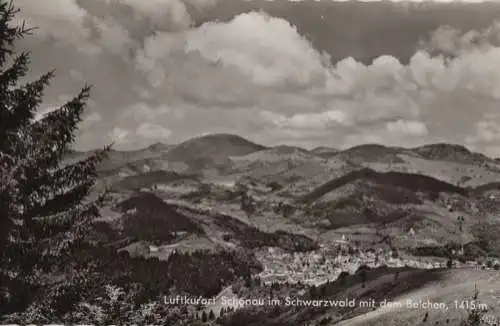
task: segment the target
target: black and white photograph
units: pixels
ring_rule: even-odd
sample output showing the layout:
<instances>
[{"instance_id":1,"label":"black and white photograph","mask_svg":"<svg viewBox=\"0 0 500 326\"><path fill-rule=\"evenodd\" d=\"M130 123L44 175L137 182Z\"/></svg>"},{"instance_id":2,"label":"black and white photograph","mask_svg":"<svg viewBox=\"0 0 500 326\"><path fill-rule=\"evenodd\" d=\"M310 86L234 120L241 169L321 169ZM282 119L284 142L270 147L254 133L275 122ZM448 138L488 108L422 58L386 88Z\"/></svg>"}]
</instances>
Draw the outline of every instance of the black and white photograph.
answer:
<instances>
[{"instance_id":1,"label":"black and white photograph","mask_svg":"<svg viewBox=\"0 0 500 326\"><path fill-rule=\"evenodd\" d=\"M0 325L305 326L500 326L500 1L217 0L0 0Z\"/></svg>"}]
</instances>

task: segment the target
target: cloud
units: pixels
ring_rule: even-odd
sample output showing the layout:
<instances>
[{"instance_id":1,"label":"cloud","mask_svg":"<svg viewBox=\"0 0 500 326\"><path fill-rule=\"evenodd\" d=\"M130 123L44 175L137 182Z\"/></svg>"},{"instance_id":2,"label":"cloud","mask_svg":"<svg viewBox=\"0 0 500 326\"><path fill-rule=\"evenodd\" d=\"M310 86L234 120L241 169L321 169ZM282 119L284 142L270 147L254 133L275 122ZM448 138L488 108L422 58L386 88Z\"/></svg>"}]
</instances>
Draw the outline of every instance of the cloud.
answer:
<instances>
[{"instance_id":1,"label":"cloud","mask_svg":"<svg viewBox=\"0 0 500 326\"><path fill-rule=\"evenodd\" d=\"M128 140L129 135L129 131L126 130L118 127L114 127L108 135L112 142L113 142L118 145L125 144Z\"/></svg>"},{"instance_id":2,"label":"cloud","mask_svg":"<svg viewBox=\"0 0 500 326\"><path fill-rule=\"evenodd\" d=\"M491 120L487 121L482 120L475 124L475 135L469 136L466 140L467 142L472 144L483 143L490 143L494 141L500 141L500 124L496 122Z\"/></svg>"},{"instance_id":3,"label":"cloud","mask_svg":"<svg viewBox=\"0 0 500 326\"><path fill-rule=\"evenodd\" d=\"M81 130L84 130L89 128L98 122L102 121L102 116L97 112L93 112L86 117L84 119L80 124L79 127Z\"/></svg>"},{"instance_id":4,"label":"cloud","mask_svg":"<svg viewBox=\"0 0 500 326\"><path fill-rule=\"evenodd\" d=\"M199 10L208 8L216 5L219 0L151 0L147 1L137 0L100 0L110 3L118 3L125 4L133 8L138 12L152 20L155 25L161 29L168 29L172 24L179 28L188 28L192 22L190 15L187 8L186 4L193 6Z\"/></svg>"},{"instance_id":5,"label":"cloud","mask_svg":"<svg viewBox=\"0 0 500 326\"><path fill-rule=\"evenodd\" d=\"M52 42L57 46L62 46L71 47L79 52L89 55L98 55L104 51L108 51L116 55L122 54L130 48L134 42L130 37L127 30L111 18L102 19L96 16L91 15L87 10L80 6L76 0L54 0L50 7L44 3L39 1L23 0L17 0L16 5L22 9L18 19L26 21L29 27L37 27L35 35L47 41Z\"/></svg>"},{"instance_id":6,"label":"cloud","mask_svg":"<svg viewBox=\"0 0 500 326\"><path fill-rule=\"evenodd\" d=\"M58 3L49 9L38 1L18 0L26 18L41 28L39 36L47 44L72 48L54 56L54 62L67 57L67 76L72 82L97 81L94 111L99 108L102 120L89 126L89 133L96 133L96 128L119 140L124 145L143 146L157 138L167 137L173 141L203 132L218 131L234 132L266 142L293 142L314 146L324 144L335 146L355 145L362 142L384 142L408 145L440 139L457 143L474 143L480 151L495 148L497 140L494 125L500 123L499 116L484 117L498 109L500 88L500 23L479 31L461 31L448 27L438 28L408 62L401 62L396 56L384 55L377 57L370 63L362 63L350 57L332 63L310 40L300 33L301 29L286 20L261 12L242 12L229 20L213 21L195 26L193 9L202 9L214 5L216 0L157 0L151 1L129 0L54 0ZM92 61L76 55L72 65L69 57L72 50L95 54ZM44 52L44 62L50 62L49 52Z\"/></svg>"},{"instance_id":7,"label":"cloud","mask_svg":"<svg viewBox=\"0 0 500 326\"><path fill-rule=\"evenodd\" d=\"M228 22L211 22L194 29L177 33L165 32L148 39L136 59L136 68L144 74L154 88L172 101L177 100L207 109L224 108L231 110L243 108L258 115L239 132L251 135L253 128L258 128L261 135L270 135L266 139L302 138L317 142L334 136L342 144L351 144L356 141L397 141L411 145L424 140L447 139L451 142L464 142L474 127L474 119L491 111L500 95L500 69L495 63L500 61L500 48L493 42L485 41L479 46L462 46L460 52L451 58L436 56L424 50L417 51L406 66L393 56L387 55L380 56L367 65L350 58L332 64L287 21L259 12L251 12L238 15ZM486 40L494 40L495 26L488 29ZM231 113L222 118L229 125L236 119ZM435 35L444 33L438 30Z\"/></svg>"},{"instance_id":8,"label":"cloud","mask_svg":"<svg viewBox=\"0 0 500 326\"><path fill-rule=\"evenodd\" d=\"M137 136L151 140L157 140L164 141L172 134L171 130L153 123L145 122L147 123L141 123L136 129L136 134Z\"/></svg>"},{"instance_id":9,"label":"cloud","mask_svg":"<svg viewBox=\"0 0 500 326\"><path fill-rule=\"evenodd\" d=\"M474 126L474 130L472 134L465 138L465 142L468 146L476 150L481 150L487 153L492 156L496 157L500 157L500 119L498 119L499 115L497 114L490 114L492 115L487 115L483 118L489 118L489 120L482 120L477 122Z\"/></svg>"},{"instance_id":10,"label":"cloud","mask_svg":"<svg viewBox=\"0 0 500 326\"><path fill-rule=\"evenodd\" d=\"M146 1L140 0L106 0L110 2L125 4L135 9L140 14L150 19L151 21L157 28L165 30L178 29L186 29L193 23L184 3L179 0L150 0Z\"/></svg>"},{"instance_id":11,"label":"cloud","mask_svg":"<svg viewBox=\"0 0 500 326\"><path fill-rule=\"evenodd\" d=\"M83 75L80 71L73 69L69 71L69 75L72 76L70 77L77 81L82 81L84 80L84 76Z\"/></svg>"},{"instance_id":12,"label":"cloud","mask_svg":"<svg viewBox=\"0 0 500 326\"><path fill-rule=\"evenodd\" d=\"M391 122L387 123L386 128L391 132L403 134L413 136L424 136L428 134L428 130L424 123L419 121L415 121L397 120L399 121Z\"/></svg>"},{"instance_id":13,"label":"cloud","mask_svg":"<svg viewBox=\"0 0 500 326\"><path fill-rule=\"evenodd\" d=\"M165 122L170 122L174 120L177 124L178 121L183 119L186 115L185 111L177 108L173 108L166 105L165 104L155 105L144 102L138 102L125 109L121 116L120 115L120 120L126 122L152 122L156 121Z\"/></svg>"},{"instance_id":14,"label":"cloud","mask_svg":"<svg viewBox=\"0 0 500 326\"><path fill-rule=\"evenodd\" d=\"M192 23L190 15L187 11L185 3L180 0L152 0L148 1L130 0L91 0L87 1L75 0L54 0L51 7L40 1L22 0L16 0L16 5L22 9L19 19L27 21L29 26L42 28L36 31L37 36L54 42L56 46L70 46L82 53L93 55L97 55L104 51L110 52L115 55L127 56L130 50L138 47L138 41L132 37L129 23L112 15L104 15L100 12L114 13L118 5L127 6L132 9L135 17L129 17L128 21L136 20L137 25L143 25L140 20L147 20L152 24L154 29L169 30L177 31L187 29Z\"/></svg>"},{"instance_id":15,"label":"cloud","mask_svg":"<svg viewBox=\"0 0 500 326\"><path fill-rule=\"evenodd\" d=\"M495 22L490 26L482 30L472 30L465 32L450 26L442 26L432 33L430 39L422 44L422 48L428 51L442 53L448 55L457 55L477 49L486 49L500 46L500 22Z\"/></svg>"},{"instance_id":16,"label":"cloud","mask_svg":"<svg viewBox=\"0 0 500 326\"><path fill-rule=\"evenodd\" d=\"M86 137L87 142L95 143L96 139L95 134L101 133L101 130L111 129L106 142L113 142L121 149L134 149L141 148L152 142L164 141L171 136L172 132L168 126L175 126L182 122L185 116L185 112L176 108L172 108L162 104L156 105L152 103L142 102L137 102L123 110L120 115L111 120L104 120L100 115L98 119L92 112L82 123L80 128L85 134L81 137Z\"/></svg>"},{"instance_id":17,"label":"cloud","mask_svg":"<svg viewBox=\"0 0 500 326\"><path fill-rule=\"evenodd\" d=\"M145 102L138 102L125 110L122 116L122 120L127 120L132 119L136 121L152 121L161 116L171 113L171 109L165 105L161 105L157 107L153 108Z\"/></svg>"},{"instance_id":18,"label":"cloud","mask_svg":"<svg viewBox=\"0 0 500 326\"><path fill-rule=\"evenodd\" d=\"M115 55L127 55L129 50L133 47L135 43L130 36L128 32L124 27L120 25L115 21L109 18L104 20L99 19L93 16L89 18L93 25L94 30L97 35L98 41L104 49Z\"/></svg>"},{"instance_id":19,"label":"cloud","mask_svg":"<svg viewBox=\"0 0 500 326\"><path fill-rule=\"evenodd\" d=\"M289 117L268 111L262 111L259 113L260 117L269 122L278 128L303 130L312 129L323 129L337 125L350 125L352 122L348 120L346 113L338 110L332 110L328 111L315 113L303 113L295 114Z\"/></svg>"},{"instance_id":20,"label":"cloud","mask_svg":"<svg viewBox=\"0 0 500 326\"><path fill-rule=\"evenodd\" d=\"M291 84L301 86L309 86L317 80L323 80L325 71L323 64L325 60L324 56L317 52L307 40L298 33L296 28L283 19L271 17L264 13L251 12L246 14L240 14L228 23L220 23L212 22L204 24L199 28L191 31L187 36L185 49L186 53L195 52L208 61L230 67L234 67L250 78L254 83L265 86L271 86Z\"/></svg>"},{"instance_id":21,"label":"cloud","mask_svg":"<svg viewBox=\"0 0 500 326\"><path fill-rule=\"evenodd\" d=\"M27 27L42 27L35 32L40 37L48 38L58 44L63 44L70 45L82 52L95 55L100 52L99 47L89 42L91 35L91 31L85 24L87 16L87 12L77 4L75 0L56 0L52 1L50 6L40 1L24 0L16 0L15 5L22 9L17 19L26 21Z\"/></svg>"},{"instance_id":22,"label":"cloud","mask_svg":"<svg viewBox=\"0 0 500 326\"><path fill-rule=\"evenodd\" d=\"M211 7L215 6L221 0L184 0L186 3L196 7L196 8L200 10Z\"/></svg>"}]
</instances>

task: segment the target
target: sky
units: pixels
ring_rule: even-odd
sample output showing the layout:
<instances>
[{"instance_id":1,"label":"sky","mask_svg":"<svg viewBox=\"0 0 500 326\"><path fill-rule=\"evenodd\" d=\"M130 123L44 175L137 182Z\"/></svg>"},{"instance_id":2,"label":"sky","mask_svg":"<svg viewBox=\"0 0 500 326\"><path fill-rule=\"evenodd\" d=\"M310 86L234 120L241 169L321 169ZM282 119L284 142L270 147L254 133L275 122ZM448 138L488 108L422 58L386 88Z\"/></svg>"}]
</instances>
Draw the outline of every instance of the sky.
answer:
<instances>
[{"instance_id":1,"label":"sky","mask_svg":"<svg viewBox=\"0 0 500 326\"><path fill-rule=\"evenodd\" d=\"M85 83L94 85L84 118L80 126L74 148L81 150L96 148L114 142L117 149L138 149L157 142L177 143L193 137L211 133L233 133L265 145L287 144L305 147L328 146L342 148L365 143L379 143L392 146L414 146L438 142L458 143L491 156L500 156L500 3L374 2L345 2L304 0L300 2L255 0L50 0L50 7L44 1L14 0L14 4L22 10L17 19L38 28L35 33L19 42L16 48L32 50L32 70L29 77L34 78L50 69L56 69L56 77L47 90L40 114L60 105L76 94Z\"/></svg>"}]
</instances>

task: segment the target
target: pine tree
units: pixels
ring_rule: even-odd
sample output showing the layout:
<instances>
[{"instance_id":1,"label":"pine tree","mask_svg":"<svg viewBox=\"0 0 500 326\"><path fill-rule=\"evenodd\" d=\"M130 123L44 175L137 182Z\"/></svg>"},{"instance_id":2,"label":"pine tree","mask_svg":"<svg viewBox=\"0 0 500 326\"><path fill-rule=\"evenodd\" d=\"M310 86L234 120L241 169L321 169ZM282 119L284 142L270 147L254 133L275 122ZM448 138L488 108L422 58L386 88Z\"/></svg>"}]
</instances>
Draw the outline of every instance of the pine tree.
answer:
<instances>
[{"instance_id":1,"label":"pine tree","mask_svg":"<svg viewBox=\"0 0 500 326\"><path fill-rule=\"evenodd\" d=\"M17 278L36 283L34 276L36 270L44 264L60 261L60 255L69 254L72 245L82 240L91 227L91 222L97 215L105 195L94 195L93 188L97 177L96 166L106 156L109 146L78 162L65 164L64 160L71 151L71 147L89 95L90 87L85 86L75 98L40 118L35 118L45 90L54 75L53 70L30 82L21 82L29 71L30 55L27 51L17 55L14 50L15 42L30 34L32 30L25 27L12 25L18 11L11 3L0 0L0 275L4 280L17 271Z\"/></svg>"}]
</instances>

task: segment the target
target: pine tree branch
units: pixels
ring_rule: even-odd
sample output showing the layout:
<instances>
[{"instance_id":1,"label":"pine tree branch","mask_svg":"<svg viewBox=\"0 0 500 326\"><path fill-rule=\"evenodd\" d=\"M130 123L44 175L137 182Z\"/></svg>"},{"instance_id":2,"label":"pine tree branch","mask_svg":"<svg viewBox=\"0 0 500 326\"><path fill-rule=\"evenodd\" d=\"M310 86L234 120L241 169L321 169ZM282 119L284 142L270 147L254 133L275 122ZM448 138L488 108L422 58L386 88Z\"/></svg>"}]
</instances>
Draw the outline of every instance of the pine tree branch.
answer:
<instances>
[{"instance_id":1,"label":"pine tree branch","mask_svg":"<svg viewBox=\"0 0 500 326\"><path fill-rule=\"evenodd\" d=\"M42 148L42 155L37 158L48 168L56 168L61 159L67 152L71 144L74 142L77 126L82 120L82 114L91 88L86 86L78 95L60 108L50 112L41 119L33 123L30 128L30 132L33 137L32 141L37 148Z\"/></svg>"},{"instance_id":2,"label":"pine tree branch","mask_svg":"<svg viewBox=\"0 0 500 326\"><path fill-rule=\"evenodd\" d=\"M42 185L50 184L51 186L49 190L52 193L56 193L61 192L57 189L70 189L89 180L95 180L98 176L96 169L98 164L101 163L106 156L108 150L105 148L84 159L72 164L69 164L61 168L59 168L53 171L47 171L37 180L37 184L30 184L30 187L38 188ZM43 196L49 198L51 194L49 193L44 193Z\"/></svg>"},{"instance_id":3,"label":"pine tree branch","mask_svg":"<svg viewBox=\"0 0 500 326\"><path fill-rule=\"evenodd\" d=\"M38 217L30 221L30 223L19 227L19 231L20 237L14 242L21 244L25 244L34 243L39 245L38 249L42 246L49 244L54 244L65 239L76 239L76 230L80 229L82 226L90 224L94 218L98 217L98 203L94 202L82 204L60 213L50 216Z\"/></svg>"},{"instance_id":4,"label":"pine tree branch","mask_svg":"<svg viewBox=\"0 0 500 326\"><path fill-rule=\"evenodd\" d=\"M14 7L14 2L0 1L0 274L17 271L21 281L40 286L44 282L38 272L41 265L40 261L49 262L57 255L70 252L68 249L84 240L99 212L107 193L103 194L96 199L92 198L92 187L97 179L97 164L103 160L103 152L97 152L94 156L73 164L63 165L64 158L75 139L75 134L91 89L86 85L77 96L58 109L47 114L39 120L32 121L42 101L43 94L54 74L53 70L32 82L20 85L20 78L27 76L29 61L29 53L22 53L15 58L10 66L6 68L6 63L14 53L13 43L33 31L23 23L19 26L10 26L19 10ZM109 147L102 151L107 153Z\"/></svg>"},{"instance_id":5,"label":"pine tree branch","mask_svg":"<svg viewBox=\"0 0 500 326\"><path fill-rule=\"evenodd\" d=\"M19 183L18 179L14 177L19 173L19 172L22 167L28 162L28 159L17 160L13 156L9 154L4 152L0 152L0 167L1 165L0 174L0 193L1 193L17 186Z\"/></svg>"},{"instance_id":6,"label":"pine tree branch","mask_svg":"<svg viewBox=\"0 0 500 326\"><path fill-rule=\"evenodd\" d=\"M90 179L78 185L71 189L55 195L49 199L45 199L42 203L36 203L27 209L24 215L24 219L28 220L33 217L51 215L64 212L76 205L86 198L89 194L91 189L96 180Z\"/></svg>"},{"instance_id":7,"label":"pine tree branch","mask_svg":"<svg viewBox=\"0 0 500 326\"><path fill-rule=\"evenodd\" d=\"M15 41L25 37L24 36L30 35L35 28L27 28L24 21L20 26L11 26L10 23L20 11L20 9L14 7L14 1L11 1L8 3L2 0L0 3L0 66L3 66L7 59L7 57L13 53L13 45Z\"/></svg>"},{"instance_id":8,"label":"pine tree branch","mask_svg":"<svg viewBox=\"0 0 500 326\"><path fill-rule=\"evenodd\" d=\"M25 181L20 183L20 190L26 200L24 202L25 207L24 218L27 219L38 216L52 215L58 212L63 211L73 203L84 200L90 193L91 188L97 179L96 167L106 156L109 149L105 148L104 150L97 151L94 155L70 165L55 170L39 169L40 161L36 158L30 162L29 167L25 168L29 177Z\"/></svg>"},{"instance_id":9,"label":"pine tree branch","mask_svg":"<svg viewBox=\"0 0 500 326\"><path fill-rule=\"evenodd\" d=\"M52 71L43 75L39 79L12 90L8 90L4 92L0 92L0 149L4 151L12 151L14 146L19 145L16 131L18 131L22 128L29 128L38 107L42 102L44 91L50 81L54 76L54 72ZM17 82L17 78L13 81Z\"/></svg>"},{"instance_id":10,"label":"pine tree branch","mask_svg":"<svg viewBox=\"0 0 500 326\"><path fill-rule=\"evenodd\" d=\"M7 91L11 87L17 86L19 78L26 76L29 69L28 66L30 62L30 52L23 52L15 58L13 64L7 69L3 70L0 76L0 90L3 92Z\"/></svg>"}]
</instances>

